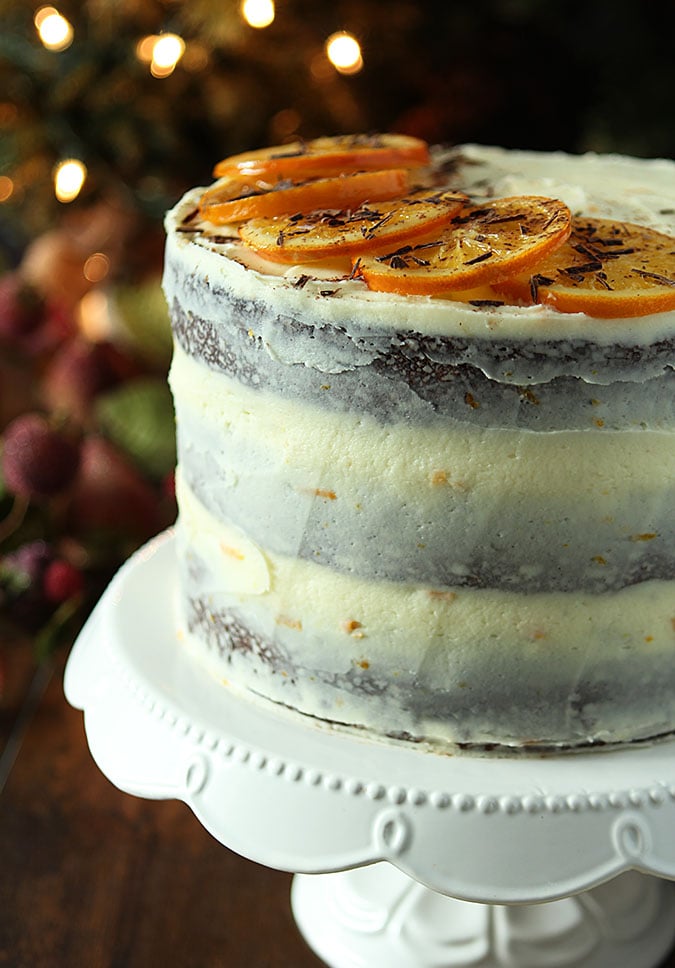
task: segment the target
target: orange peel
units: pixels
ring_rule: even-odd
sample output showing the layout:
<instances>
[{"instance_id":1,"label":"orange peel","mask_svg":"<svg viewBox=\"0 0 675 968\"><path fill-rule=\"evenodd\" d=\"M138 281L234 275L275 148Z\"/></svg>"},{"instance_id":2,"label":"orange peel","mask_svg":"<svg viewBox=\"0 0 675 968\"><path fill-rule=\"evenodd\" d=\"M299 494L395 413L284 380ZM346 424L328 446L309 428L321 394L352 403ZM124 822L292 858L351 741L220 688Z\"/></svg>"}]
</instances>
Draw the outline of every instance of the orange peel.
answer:
<instances>
[{"instance_id":1,"label":"orange peel","mask_svg":"<svg viewBox=\"0 0 675 968\"><path fill-rule=\"evenodd\" d=\"M504 280L494 287L503 295L527 304L542 303L567 313L578 312L600 318L636 317L675 309L675 238L645 227L623 222L583 217L573 219L571 237L554 252L531 268L530 272Z\"/></svg>"},{"instance_id":2,"label":"orange peel","mask_svg":"<svg viewBox=\"0 0 675 968\"><path fill-rule=\"evenodd\" d=\"M449 223L452 218L466 203L466 196L456 193L419 190L404 197L375 204L371 200L356 207L337 211L333 208L277 218L250 220L239 227L239 234L244 242L263 256L275 262L288 263L311 262L336 256L353 256L380 251L384 248L425 237Z\"/></svg>"},{"instance_id":3,"label":"orange peel","mask_svg":"<svg viewBox=\"0 0 675 968\"><path fill-rule=\"evenodd\" d=\"M388 253L363 256L357 269L370 289L404 294L430 295L459 290L468 290L510 277L541 261L543 257L563 243L569 235L571 227L571 215L566 205L560 200L537 196L517 196L492 200L484 206L470 208L457 215L436 237L413 246L400 247Z\"/></svg>"},{"instance_id":4,"label":"orange peel","mask_svg":"<svg viewBox=\"0 0 675 968\"><path fill-rule=\"evenodd\" d=\"M288 178L326 177L354 171L379 170L387 168L416 167L429 164L429 148L427 142L415 137L392 133L393 134L351 135L319 138L308 141L297 141L287 144L264 148L228 157L220 161L214 168L214 177L237 174L277 179Z\"/></svg>"}]
</instances>

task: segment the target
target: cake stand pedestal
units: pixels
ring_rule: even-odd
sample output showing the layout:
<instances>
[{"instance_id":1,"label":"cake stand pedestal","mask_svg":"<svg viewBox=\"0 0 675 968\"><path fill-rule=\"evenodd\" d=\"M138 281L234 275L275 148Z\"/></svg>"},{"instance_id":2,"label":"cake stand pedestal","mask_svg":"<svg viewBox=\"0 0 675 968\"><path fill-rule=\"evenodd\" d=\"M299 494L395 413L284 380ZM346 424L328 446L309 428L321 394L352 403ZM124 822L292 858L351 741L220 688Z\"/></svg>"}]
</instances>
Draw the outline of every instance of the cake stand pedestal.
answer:
<instances>
[{"instance_id":1,"label":"cake stand pedestal","mask_svg":"<svg viewBox=\"0 0 675 968\"><path fill-rule=\"evenodd\" d=\"M122 790L145 798L181 798L219 842L257 863L296 873L291 894L294 916L309 945L333 968L618 968L654 968L675 939L675 791L675 743L569 756L512 759L434 754L415 747L381 744L355 732L340 731L230 692L188 658L177 636L172 611L176 581L173 535L167 531L128 561L108 588L74 646L66 668L65 689L69 702L84 711L89 750L105 775Z\"/></svg>"}]
</instances>

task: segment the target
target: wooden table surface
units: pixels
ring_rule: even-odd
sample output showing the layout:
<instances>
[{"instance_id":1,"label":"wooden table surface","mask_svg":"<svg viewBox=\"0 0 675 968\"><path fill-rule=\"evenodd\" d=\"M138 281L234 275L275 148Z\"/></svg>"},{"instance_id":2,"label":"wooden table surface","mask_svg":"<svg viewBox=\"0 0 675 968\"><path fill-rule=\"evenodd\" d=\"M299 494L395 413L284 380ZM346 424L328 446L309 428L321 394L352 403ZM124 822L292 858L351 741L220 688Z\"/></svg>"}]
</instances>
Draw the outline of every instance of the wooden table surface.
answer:
<instances>
[{"instance_id":1,"label":"wooden table surface","mask_svg":"<svg viewBox=\"0 0 675 968\"><path fill-rule=\"evenodd\" d=\"M68 706L63 693L63 655L52 664L35 669L29 649L1 646L6 662L4 695L0 703L0 967L7 968L226 968L319 968L323 963L310 951L296 928L289 905L290 875L267 869L229 852L206 832L184 804L172 801L148 801L122 793L103 776L90 756L84 733L82 713Z\"/></svg>"},{"instance_id":2,"label":"wooden table surface","mask_svg":"<svg viewBox=\"0 0 675 968\"><path fill-rule=\"evenodd\" d=\"M99 771L88 752L81 713L66 704L62 683L65 656L37 668L27 647L3 646L6 682L0 705L0 967L5 968L232 968L320 968L323 963L307 948L294 923L289 904L290 876L244 860L216 842L181 802L143 800L118 791ZM675 968L674 952L663 968Z\"/></svg>"}]
</instances>

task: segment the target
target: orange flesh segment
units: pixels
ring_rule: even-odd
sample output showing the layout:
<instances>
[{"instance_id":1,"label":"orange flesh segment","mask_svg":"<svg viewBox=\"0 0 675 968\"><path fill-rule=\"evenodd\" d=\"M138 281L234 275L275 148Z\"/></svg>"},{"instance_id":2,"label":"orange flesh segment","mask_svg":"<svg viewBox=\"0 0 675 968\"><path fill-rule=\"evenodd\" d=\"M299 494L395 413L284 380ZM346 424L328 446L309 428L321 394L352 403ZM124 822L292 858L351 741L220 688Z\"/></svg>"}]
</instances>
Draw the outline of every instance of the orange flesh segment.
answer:
<instances>
[{"instance_id":1,"label":"orange flesh segment","mask_svg":"<svg viewBox=\"0 0 675 968\"><path fill-rule=\"evenodd\" d=\"M394 134L382 134L367 136L359 135L320 138L305 142L297 141L290 144L277 146L228 157L217 164L214 170L215 177L236 173L269 178L299 178L335 175L347 172L426 165L429 161L429 148L425 141L412 137Z\"/></svg>"},{"instance_id":2,"label":"orange flesh segment","mask_svg":"<svg viewBox=\"0 0 675 968\"><path fill-rule=\"evenodd\" d=\"M370 201L352 209L334 210L320 210L274 219L251 220L240 227L239 234L245 243L260 254L273 261L287 263L315 261L339 255L350 256L365 252L375 252L423 237L445 226L467 201L466 196L450 192L435 192L420 189L406 197L374 204Z\"/></svg>"},{"instance_id":3,"label":"orange flesh segment","mask_svg":"<svg viewBox=\"0 0 675 968\"><path fill-rule=\"evenodd\" d=\"M250 194L250 179L238 177L223 184L215 186L204 194L200 203L200 215L213 224L225 224L254 218L274 217L318 209L341 209L359 205L366 201L380 201L399 197L405 193L409 186L409 175L406 169L391 169L380 171L362 172L336 177L318 179L297 183L280 182L270 187L260 186L260 182L255 183L254 194ZM230 192L238 193L245 192L231 197Z\"/></svg>"},{"instance_id":4,"label":"orange flesh segment","mask_svg":"<svg viewBox=\"0 0 675 968\"><path fill-rule=\"evenodd\" d=\"M533 267L529 273L502 281L497 287L504 295L528 304L539 303L549 305L563 312L579 312L601 318L635 317L675 309L675 238L645 227L609 220L582 217L573 219L570 239L553 253Z\"/></svg>"},{"instance_id":5,"label":"orange flesh segment","mask_svg":"<svg viewBox=\"0 0 675 968\"><path fill-rule=\"evenodd\" d=\"M358 270L370 289L405 294L430 295L456 290L466 290L493 283L527 269L565 241L570 232L571 216L568 208L559 200L536 196L518 196L493 200L484 206L471 208L458 215L435 238L410 247L403 247L381 255L369 255L361 258Z\"/></svg>"}]
</instances>

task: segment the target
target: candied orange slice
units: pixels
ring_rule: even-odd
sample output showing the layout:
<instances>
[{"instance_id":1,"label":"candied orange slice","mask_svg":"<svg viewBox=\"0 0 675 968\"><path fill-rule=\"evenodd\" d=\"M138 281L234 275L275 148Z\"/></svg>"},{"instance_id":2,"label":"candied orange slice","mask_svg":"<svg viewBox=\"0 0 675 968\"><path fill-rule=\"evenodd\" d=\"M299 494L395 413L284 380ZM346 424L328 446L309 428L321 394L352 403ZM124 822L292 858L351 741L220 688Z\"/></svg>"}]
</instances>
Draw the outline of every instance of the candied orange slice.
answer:
<instances>
[{"instance_id":1,"label":"candied orange slice","mask_svg":"<svg viewBox=\"0 0 675 968\"><path fill-rule=\"evenodd\" d=\"M495 288L510 298L524 302L548 304L563 312L579 312L602 318L634 317L675 309L675 238L648 228L622 222L584 217L573 219L571 236L562 246L532 267L530 272L502 282Z\"/></svg>"},{"instance_id":2,"label":"candied orange slice","mask_svg":"<svg viewBox=\"0 0 675 968\"><path fill-rule=\"evenodd\" d=\"M360 205L366 201L379 201L400 197L409 188L409 175L406 169L391 169L387 170L362 172L335 177L315 179L299 182L281 181L269 183L240 176L228 178L205 192L200 203L200 213L203 218L215 224L223 224L261 217L273 217L318 209L342 209Z\"/></svg>"},{"instance_id":3,"label":"candied orange slice","mask_svg":"<svg viewBox=\"0 0 675 968\"><path fill-rule=\"evenodd\" d=\"M392 168L421 166L429 163L429 150L427 142L414 137L397 134L374 134L325 137L261 149L228 157L217 164L214 170L215 177L237 173L272 178L293 178L324 177L348 172Z\"/></svg>"},{"instance_id":4,"label":"candied orange slice","mask_svg":"<svg viewBox=\"0 0 675 968\"><path fill-rule=\"evenodd\" d=\"M571 216L568 208L559 200L536 196L519 196L496 199L483 206L470 208L455 216L436 238L411 245L402 246L386 253L361 257L357 270L370 289L405 294L438 294L448 291L473 289L512 276L538 262L567 238L570 232Z\"/></svg>"},{"instance_id":5,"label":"candied orange slice","mask_svg":"<svg viewBox=\"0 0 675 968\"><path fill-rule=\"evenodd\" d=\"M418 190L403 198L377 203L368 201L354 208L320 210L272 219L253 219L240 226L239 235L245 243L270 260L285 263L309 262L337 256L352 256L360 253L382 251L383 247L402 244L427 235L446 225L467 202L466 195L443 191Z\"/></svg>"}]
</instances>

